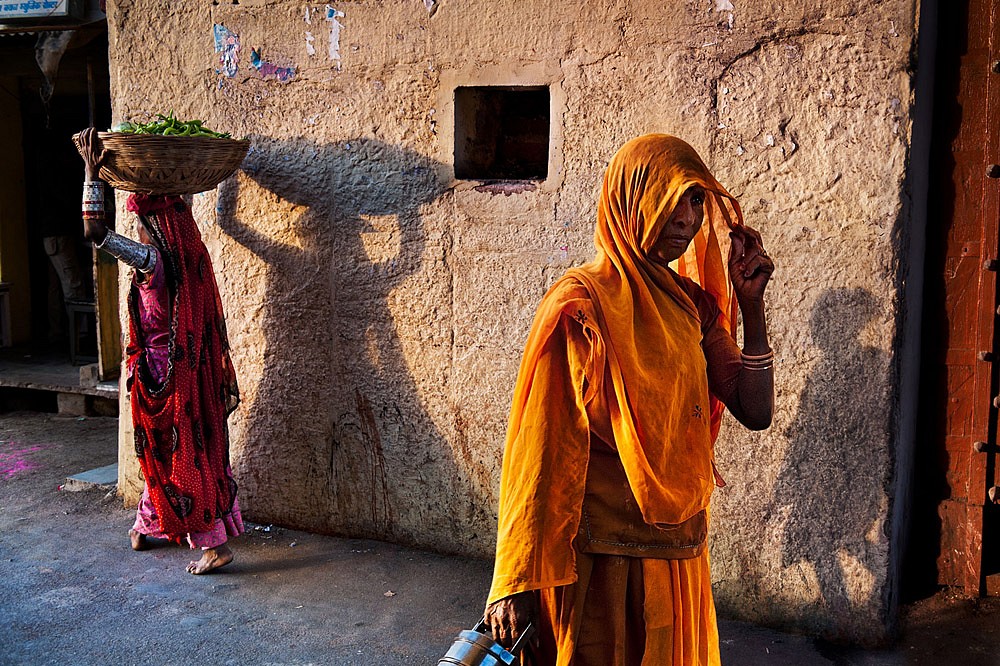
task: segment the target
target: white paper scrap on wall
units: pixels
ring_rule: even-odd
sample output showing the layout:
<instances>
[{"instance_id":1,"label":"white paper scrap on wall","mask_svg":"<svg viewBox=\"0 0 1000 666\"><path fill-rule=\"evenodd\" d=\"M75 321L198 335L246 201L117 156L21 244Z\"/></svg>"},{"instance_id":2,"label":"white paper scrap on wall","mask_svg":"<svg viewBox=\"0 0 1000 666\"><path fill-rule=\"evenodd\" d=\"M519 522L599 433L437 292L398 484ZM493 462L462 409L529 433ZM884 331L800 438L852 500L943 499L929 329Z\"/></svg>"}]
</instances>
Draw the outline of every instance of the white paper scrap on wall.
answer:
<instances>
[{"instance_id":1,"label":"white paper scrap on wall","mask_svg":"<svg viewBox=\"0 0 1000 666\"><path fill-rule=\"evenodd\" d=\"M731 0L716 0L716 5L715 10L718 12L728 12L728 26L730 30L734 27L734 13L735 9Z\"/></svg>"},{"instance_id":2,"label":"white paper scrap on wall","mask_svg":"<svg viewBox=\"0 0 1000 666\"><path fill-rule=\"evenodd\" d=\"M316 52L315 48L313 45L314 37L310 31L305 31L306 46L306 50L309 56L314 56Z\"/></svg>"},{"instance_id":3,"label":"white paper scrap on wall","mask_svg":"<svg viewBox=\"0 0 1000 666\"><path fill-rule=\"evenodd\" d=\"M329 5L326 5L326 19L330 24L329 57L331 60L336 62L336 68L339 69L341 60L340 51L340 34L341 30L344 26L336 19L345 17L345 14Z\"/></svg>"}]
</instances>

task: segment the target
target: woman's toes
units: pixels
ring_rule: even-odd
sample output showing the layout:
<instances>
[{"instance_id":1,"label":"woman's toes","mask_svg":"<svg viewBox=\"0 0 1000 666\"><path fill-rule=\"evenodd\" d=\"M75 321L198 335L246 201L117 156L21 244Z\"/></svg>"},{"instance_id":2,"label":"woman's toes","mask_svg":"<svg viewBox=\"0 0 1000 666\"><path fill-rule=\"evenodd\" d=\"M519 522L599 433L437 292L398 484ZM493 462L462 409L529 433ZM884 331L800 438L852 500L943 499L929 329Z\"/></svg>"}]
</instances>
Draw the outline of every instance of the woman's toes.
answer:
<instances>
[{"instance_id":1,"label":"woman's toes","mask_svg":"<svg viewBox=\"0 0 1000 666\"><path fill-rule=\"evenodd\" d=\"M145 535L134 530L130 530L129 535L132 549L136 551L140 551L148 549L148 544Z\"/></svg>"}]
</instances>

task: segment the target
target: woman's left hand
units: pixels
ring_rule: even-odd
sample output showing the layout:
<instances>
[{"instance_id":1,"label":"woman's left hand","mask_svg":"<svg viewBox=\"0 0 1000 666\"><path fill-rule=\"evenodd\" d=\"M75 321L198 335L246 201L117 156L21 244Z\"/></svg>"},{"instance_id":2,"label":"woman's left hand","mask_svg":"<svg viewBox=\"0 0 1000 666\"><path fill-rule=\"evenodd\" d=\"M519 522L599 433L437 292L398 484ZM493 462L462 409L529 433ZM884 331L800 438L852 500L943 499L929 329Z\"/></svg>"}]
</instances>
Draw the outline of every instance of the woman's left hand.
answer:
<instances>
[{"instance_id":1,"label":"woman's left hand","mask_svg":"<svg viewBox=\"0 0 1000 666\"><path fill-rule=\"evenodd\" d=\"M730 236L732 241L728 260L730 276L738 300L741 304L753 301L762 301L765 289L774 270L774 263L764 249L761 236L756 230L747 226L733 228Z\"/></svg>"},{"instance_id":2,"label":"woman's left hand","mask_svg":"<svg viewBox=\"0 0 1000 666\"><path fill-rule=\"evenodd\" d=\"M536 592L520 592L488 605L484 614L484 618L495 640L508 650L512 647L529 625L533 623L537 626L537 618L540 616ZM532 644L537 645L537 636L532 640Z\"/></svg>"}]
</instances>

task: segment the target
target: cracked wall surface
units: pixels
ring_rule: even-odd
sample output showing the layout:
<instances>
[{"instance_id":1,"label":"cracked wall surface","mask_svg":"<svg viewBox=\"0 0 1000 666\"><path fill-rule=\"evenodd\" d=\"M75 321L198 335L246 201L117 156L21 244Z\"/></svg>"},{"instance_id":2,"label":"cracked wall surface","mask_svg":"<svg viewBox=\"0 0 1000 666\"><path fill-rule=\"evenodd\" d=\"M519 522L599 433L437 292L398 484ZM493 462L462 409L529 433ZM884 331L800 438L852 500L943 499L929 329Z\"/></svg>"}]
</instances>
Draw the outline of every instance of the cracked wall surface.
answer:
<instances>
[{"instance_id":1,"label":"cracked wall surface","mask_svg":"<svg viewBox=\"0 0 1000 666\"><path fill-rule=\"evenodd\" d=\"M730 616L859 641L881 641L892 622L890 563L899 556L887 535L893 497L896 403L893 363L899 345L901 250L913 90L909 68L916 37L915 2L825 0L798 7L766 0L535 2L508 0L425 3L418 0L305 3L280 0L114 0L108 3L115 120L172 110L254 143L242 171L214 191L192 197L219 281L244 402L231 421L232 457L248 518L332 534L368 536L483 557L492 553L505 418L521 352L539 297L564 270L591 258L596 197L605 163L622 143L644 132L672 132L690 142L743 205L748 223L761 231L779 268L769 292L768 312L777 362L777 414L769 431L750 434L729 418L716 449L728 486L715 494L711 547L717 603ZM535 187L491 186L453 180L453 89L460 85L548 85L553 96L549 178ZM131 502L142 492L127 418L122 419L121 487Z\"/></svg>"}]
</instances>

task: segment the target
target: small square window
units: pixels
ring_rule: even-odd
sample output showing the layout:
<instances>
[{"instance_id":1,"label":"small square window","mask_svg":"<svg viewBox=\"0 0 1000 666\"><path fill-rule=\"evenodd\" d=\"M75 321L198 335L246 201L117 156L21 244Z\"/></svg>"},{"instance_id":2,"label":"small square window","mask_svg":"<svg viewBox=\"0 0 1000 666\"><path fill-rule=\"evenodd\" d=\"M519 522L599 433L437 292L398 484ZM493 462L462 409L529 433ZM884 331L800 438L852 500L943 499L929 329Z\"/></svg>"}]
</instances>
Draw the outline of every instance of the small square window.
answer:
<instances>
[{"instance_id":1,"label":"small square window","mask_svg":"<svg viewBox=\"0 0 1000 666\"><path fill-rule=\"evenodd\" d=\"M547 86L490 86L486 87L458 87L455 91L455 177L464 180L545 180L548 174L550 111L550 94Z\"/></svg>"}]
</instances>

